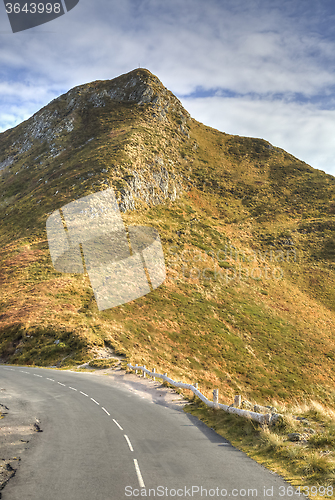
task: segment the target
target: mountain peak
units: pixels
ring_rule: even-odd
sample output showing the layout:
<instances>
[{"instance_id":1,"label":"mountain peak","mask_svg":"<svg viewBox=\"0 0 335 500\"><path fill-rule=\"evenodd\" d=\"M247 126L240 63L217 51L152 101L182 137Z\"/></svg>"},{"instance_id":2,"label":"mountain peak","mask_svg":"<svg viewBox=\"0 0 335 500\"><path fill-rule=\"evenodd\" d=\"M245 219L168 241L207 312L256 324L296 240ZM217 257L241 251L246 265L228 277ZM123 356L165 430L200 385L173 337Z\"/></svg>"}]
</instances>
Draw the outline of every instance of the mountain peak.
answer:
<instances>
[{"instance_id":1,"label":"mountain peak","mask_svg":"<svg viewBox=\"0 0 335 500\"><path fill-rule=\"evenodd\" d=\"M74 87L66 93L54 99L30 118L16 127L1 134L0 165L1 170L17 162L23 154L30 152L35 144L49 143L51 154L57 155L60 149L56 143L61 135L67 135L75 130L79 115L91 114L93 109L97 111L110 109L113 113L114 106L129 105L143 107L147 106L152 119L165 123L168 119L167 114L172 112L178 118L182 133L188 135L185 126L191 115L184 109L180 101L161 82L158 77L152 74L147 68L138 68L110 80L99 80Z\"/></svg>"},{"instance_id":2,"label":"mountain peak","mask_svg":"<svg viewBox=\"0 0 335 500\"><path fill-rule=\"evenodd\" d=\"M138 68L110 80L96 81L75 87L65 94L51 102L60 102L66 100L68 111L73 111L84 106L88 103L92 103L94 107L104 107L110 101L125 103L134 103L139 105L152 104L153 108L157 111L156 116L161 119L165 119L167 110L177 111L183 115L185 119L190 118L189 113L185 110L180 102L161 82L158 77L154 75L148 70L144 68Z\"/></svg>"},{"instance_id":3,"label":"mountain peak","mask_svg":"<svg viewBox=\"0 0 335 500\"><path fill-rule=\"evenodd\" d=\"M80 195L85 191L105 187L111 183L116 190L121 211L135 208L135 200L141 200L148 205L161 203L167 198L174 200L182 190L181 178L173 171L179 167L182 157L176 146L181 143L193 143L189 134L190 116L176 97L148 69L138 68L111 80L98 80L75 87L52 101L27 120L16 127L0 134L0 181L5 178L19 180L23 177L42 203L51 178L57 187L47 195L48 202L55 203L62 197L64 204L77 184L69 185L68 178L74 176L80 185ZM16 198L28 194L22 185L14 190ZM7 201L9 191L5 190L3 195ZM104 174L111 171L109 180ZM92 176L99 180L94 183Z\"/></svg>"}]
</instances>

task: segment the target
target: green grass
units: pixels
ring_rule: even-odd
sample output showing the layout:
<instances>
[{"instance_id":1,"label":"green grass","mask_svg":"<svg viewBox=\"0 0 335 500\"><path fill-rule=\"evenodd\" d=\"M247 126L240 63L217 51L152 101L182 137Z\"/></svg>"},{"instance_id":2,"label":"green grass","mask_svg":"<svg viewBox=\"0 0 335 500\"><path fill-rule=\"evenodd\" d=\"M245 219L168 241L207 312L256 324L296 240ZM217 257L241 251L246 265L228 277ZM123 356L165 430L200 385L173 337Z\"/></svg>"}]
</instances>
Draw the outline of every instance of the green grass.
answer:
<instances>
[{"instance_id":1,"label":"green grass","mask_svg":"<svg viewBox=\"0 0 335 500\"><path fill-rule=\"evenodd\" d=\"M65 329L50 325L47 327L33 328L26 328L21 324L16 324L10 328L4 329L0 329L0 347L3 358L10 358L11 364L46 366L54 365L63 366L72 366L85 361L87 356L87 346L81 337Z\"/></svg>"}]
</instances>

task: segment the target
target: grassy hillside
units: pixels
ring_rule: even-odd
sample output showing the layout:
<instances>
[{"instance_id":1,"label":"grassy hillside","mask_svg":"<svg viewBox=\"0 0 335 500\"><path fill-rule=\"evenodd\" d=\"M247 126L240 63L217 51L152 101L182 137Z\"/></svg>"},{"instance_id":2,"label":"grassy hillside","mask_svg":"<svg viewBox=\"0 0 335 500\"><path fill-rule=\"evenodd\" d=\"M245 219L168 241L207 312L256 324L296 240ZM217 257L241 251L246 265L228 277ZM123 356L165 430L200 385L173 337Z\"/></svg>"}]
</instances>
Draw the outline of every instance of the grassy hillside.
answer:
<instances>
[{"instance_id":1,"label":"grassy hillside","mask_svg":"<svg viewBox=\"0 0 335 500\"><path fill-rule=\"evenodd\" d=\"M0 357L11 363L69 366L91 359L90 351L95 346L110 345L130 361L145 364L185 381L198 382L203 392L210 395L213 388L219 387L222 402L230 401L235 392L264 404L275 398L283 403L311 397L335 408L334 372L335 346L334 244L335 240L335 178L313 168L264 140L240 137L222 133L191 119L175 97L147 70L136 70L117 79L78 87L51 103L28 121L0 135ZM77 198L109 187L115 188L125 225L149 225L158 229L163 245L168 277L162 286L138 300L101 312L97 308L87 275L59 273L53 269L47 243L45 225L48 214ZM170 183L165 190L158 187L167 174Z\"/></svg>"}]
</instances>

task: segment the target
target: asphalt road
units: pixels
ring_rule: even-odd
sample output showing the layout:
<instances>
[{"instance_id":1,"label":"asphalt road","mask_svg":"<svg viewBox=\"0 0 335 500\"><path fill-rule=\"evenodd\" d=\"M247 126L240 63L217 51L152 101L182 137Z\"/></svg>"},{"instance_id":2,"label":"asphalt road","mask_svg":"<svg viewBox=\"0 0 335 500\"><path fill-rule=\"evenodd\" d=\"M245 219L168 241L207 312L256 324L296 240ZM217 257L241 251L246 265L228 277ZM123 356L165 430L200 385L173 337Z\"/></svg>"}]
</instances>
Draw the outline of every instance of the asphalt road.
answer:
<instances>
[{"instance_id":1,"label":"asphalt road","mask_svg":"<svg viewBox=\"0 0 335 500\"><path fill-rule=\"evenodd\" d=\"M2 499L7 500L120 500L128 498L234 498L238 499L255 498L287 499L292 497L292 490L286 482L249 458L195 418L183 412L152 403L131 392L115 387L109 377L95 377L88 374L47 369L0 366L0 381L2 387L7 387L26 398L35 409L43 432L35 436L23 458L16 475L3 490Z\"/></svg>"}]
</instances>

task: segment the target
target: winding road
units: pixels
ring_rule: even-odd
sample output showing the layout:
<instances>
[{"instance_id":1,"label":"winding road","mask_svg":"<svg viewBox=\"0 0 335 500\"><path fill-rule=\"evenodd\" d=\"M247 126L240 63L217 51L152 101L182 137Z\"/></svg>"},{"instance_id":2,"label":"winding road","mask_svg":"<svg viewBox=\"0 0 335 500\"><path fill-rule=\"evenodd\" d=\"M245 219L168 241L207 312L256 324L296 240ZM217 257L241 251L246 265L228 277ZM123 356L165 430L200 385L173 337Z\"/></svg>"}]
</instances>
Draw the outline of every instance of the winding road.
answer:
<instances>
[{"instance_id":1,"label":"winding road","mask_svg":"<svg viewBox=\"0 0 335 500\"><path fill-rule=\"evenodd\" d=\"M129 498L234 498L238 499L255 498L287 499L292 497L292 487L277 475L272 473L232 446L224 439L189 414L143 399L139 395L115 386L110 378L92 374L39 368L0 366L0 376L1 386L20 394L30 402L39 418L43 432L33 437L16 475L2 491L2 499L7 500L118 500Z\"/></svg>"}]
</instances>

